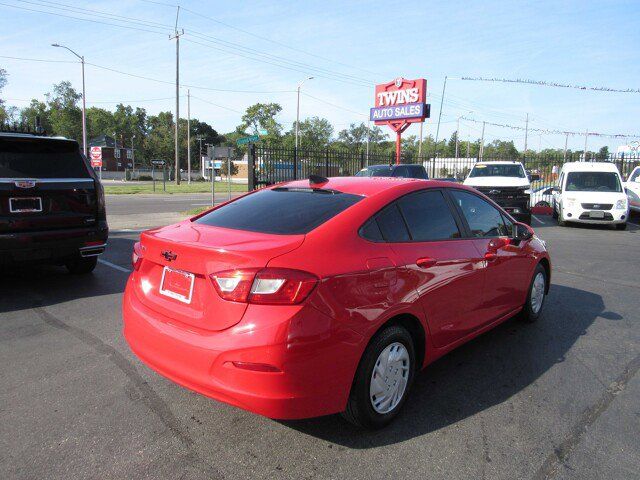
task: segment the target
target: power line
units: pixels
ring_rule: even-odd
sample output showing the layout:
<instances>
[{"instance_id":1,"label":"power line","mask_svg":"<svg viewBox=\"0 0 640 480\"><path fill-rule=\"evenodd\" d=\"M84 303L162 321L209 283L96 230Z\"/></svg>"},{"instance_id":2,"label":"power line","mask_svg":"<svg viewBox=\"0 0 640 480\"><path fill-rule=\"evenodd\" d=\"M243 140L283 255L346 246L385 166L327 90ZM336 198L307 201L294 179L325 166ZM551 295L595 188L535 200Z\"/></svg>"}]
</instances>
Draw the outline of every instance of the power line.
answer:
<instances>
[{"instance_id":1,"label":"power line","mask_svg":"<svg viewBox=\"0 0 640 480\"><path fill-rule=\"evenodd\" d=\"M640 138L640 135L628 134L612 134L593 132L581 132L535 128L530 128L527 130L544 134L559 135L584 136L589 136L611 138ZM525 130L524 127L505 124L496 123L485 121L484 123L488 125L516 130ZM462 116L461 119L476 123L482 123L484 122Z\"/></svg>"},{"instance_id":2,"label":"power line","mask_svg":"<svg viewBox=\"0 0 640 480\"><path fill-rule=\"evenodd\" d=\"M497 78L475 77L461 77L461 80L470 81L490 82L509 83L528 84L541 86L565 88L596 91L606 92L627 93L640 93L640 88L627 88L623 89L600 86L588 86L553 82L527 79L513 79Z\"/></svg>"}]
</instances>

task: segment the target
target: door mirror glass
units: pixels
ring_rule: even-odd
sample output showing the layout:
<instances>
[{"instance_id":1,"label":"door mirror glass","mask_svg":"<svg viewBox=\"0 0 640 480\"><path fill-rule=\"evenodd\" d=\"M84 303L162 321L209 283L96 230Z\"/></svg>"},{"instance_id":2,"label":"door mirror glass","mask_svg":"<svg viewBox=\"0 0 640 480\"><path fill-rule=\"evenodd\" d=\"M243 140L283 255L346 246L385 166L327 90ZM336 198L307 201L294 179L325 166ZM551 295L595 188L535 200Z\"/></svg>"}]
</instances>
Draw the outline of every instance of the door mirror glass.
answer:
<instances>
[{"instance_id":1,"label":"door mirror glass","mask_svg":"<svg viewBox=\"0 0 640 480\"><path fill-rule=\"evenodd\" d=\"M525 224L521 223L516 223L514 226L514 239L524 241L531 239L533 236L533 232L530 227Z\"/></svg>"}]
</instances>

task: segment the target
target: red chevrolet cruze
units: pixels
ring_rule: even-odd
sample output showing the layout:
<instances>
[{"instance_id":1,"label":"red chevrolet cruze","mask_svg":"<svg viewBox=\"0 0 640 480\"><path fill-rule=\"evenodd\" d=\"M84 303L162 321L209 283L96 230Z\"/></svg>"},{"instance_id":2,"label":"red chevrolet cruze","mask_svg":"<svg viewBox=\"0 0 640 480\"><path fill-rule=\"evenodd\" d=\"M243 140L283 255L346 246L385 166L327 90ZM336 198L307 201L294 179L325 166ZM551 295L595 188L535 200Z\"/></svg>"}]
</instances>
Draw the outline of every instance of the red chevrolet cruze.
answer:
<instances>
[{"instance_id":1,"label":"red chevrolet cruze","mask_svg":"<svg viewBox=\"0 0 640 480\"><path fill-rule=\"evenodd\" d=\"M383 426L396 416L403 405L416 372L454 348L518 313L529 322L539 317L549 285L551 268L545 245L527 225L517 223L490 200L471 188L446 182L409 179L356 177L326 179L314 177L307 181L294 181L253 192L178 224L144 232L133 250L133 270L126 288L123 307L125 337L135 354L154 370L181 385L224 402L276 419L297 419L341 412L352 423L371 428Z\"/></svg>"}]
</instances>

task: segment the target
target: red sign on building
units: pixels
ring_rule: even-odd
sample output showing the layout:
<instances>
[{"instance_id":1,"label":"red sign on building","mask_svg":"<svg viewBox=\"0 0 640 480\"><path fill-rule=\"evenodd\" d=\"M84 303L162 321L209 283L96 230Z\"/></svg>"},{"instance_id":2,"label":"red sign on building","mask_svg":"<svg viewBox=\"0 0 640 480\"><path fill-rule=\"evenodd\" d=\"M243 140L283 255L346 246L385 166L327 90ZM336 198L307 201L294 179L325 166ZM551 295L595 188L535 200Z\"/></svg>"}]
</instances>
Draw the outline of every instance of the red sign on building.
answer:
<instances>
[{"instance_id":1,"label":"red sign on building","mask_svg":"<svg viewBox=\"0 0 640 480\"><path fill-rule=\"evenodd\" d=\"M396 163L400 163L401 134L413 123L423 122L428 117L429 111L426 101L426 79L408 80L400 77L389 83L377 85L375 89L375 107L370 109L370 119L377 125L387 125L397 133L396 143Z\"/></svg>"}]
</instances>

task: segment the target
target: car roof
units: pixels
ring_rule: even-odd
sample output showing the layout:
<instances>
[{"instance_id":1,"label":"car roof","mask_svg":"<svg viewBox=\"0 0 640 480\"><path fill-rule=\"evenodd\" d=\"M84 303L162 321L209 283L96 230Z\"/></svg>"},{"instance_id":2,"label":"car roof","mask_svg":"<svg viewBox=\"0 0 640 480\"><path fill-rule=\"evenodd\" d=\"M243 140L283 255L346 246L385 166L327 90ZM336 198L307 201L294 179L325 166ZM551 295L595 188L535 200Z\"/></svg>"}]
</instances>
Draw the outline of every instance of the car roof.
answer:
<instances>
[{"instance_id":1,"label":"car roof","mask_svg":"<svg viewBox=\"0 0 640 480\"><path fill-rule=\"evenodd\" d=\"M400 164L385 164L367 165L369 166L363 168L362 170L364 170L368 168L392 168L400 166L411 166L422 167L422 165L418 164L410 164L402 163Z\"/></svg>"},{"instance_id":2,"label":"car roof","mask_svg":"<svg viewBox=\"0 0 640 480\"><path fill-rule=\"evenodd\" d=\"M618 168L614 163L608 162L568 162L563 165L562 169L564 172L583 171L593 171L614 172L618 173Z\"/></svg>"},{"instance_id":3,"label":"car roof","mask_svg":"<svg viewBox=\"0 0 640 480\"><path fill-rule=\"evenodd\" d=\"M311 185L309 179L286 182L274 185L270 188L284 187L293 188L319 188L368 197L395 188L401 188L420 183L425 187L435 188L439 187L452 188L452 182L444 181L418 179L412 178L389 177L330 177L326 183Z\"/></svg>"},{"instance_id":4,"label":"car roof","mask_svg":"<svg viewBox=\"0 0 640 480\"><path fill-rule=\"evenodd\" d=\"M516 160L504 160L502 161L482 161L478 162L473 166L482 165L494 165L513 164L517 164L521 165L522 163Z\"/></svg>"},{"instance_id":5,"label":"car roof","mask_svg":"<svg viewBox=\"0 0 640 480\"><path fill-rule=\"evenodd\" d=\"M0 132L0 138L10 138L29 139L45 141L76 141L74 140L60 136L56 136L52 137L27 133L13 132Z\"/></svg>"}]
</instances>

